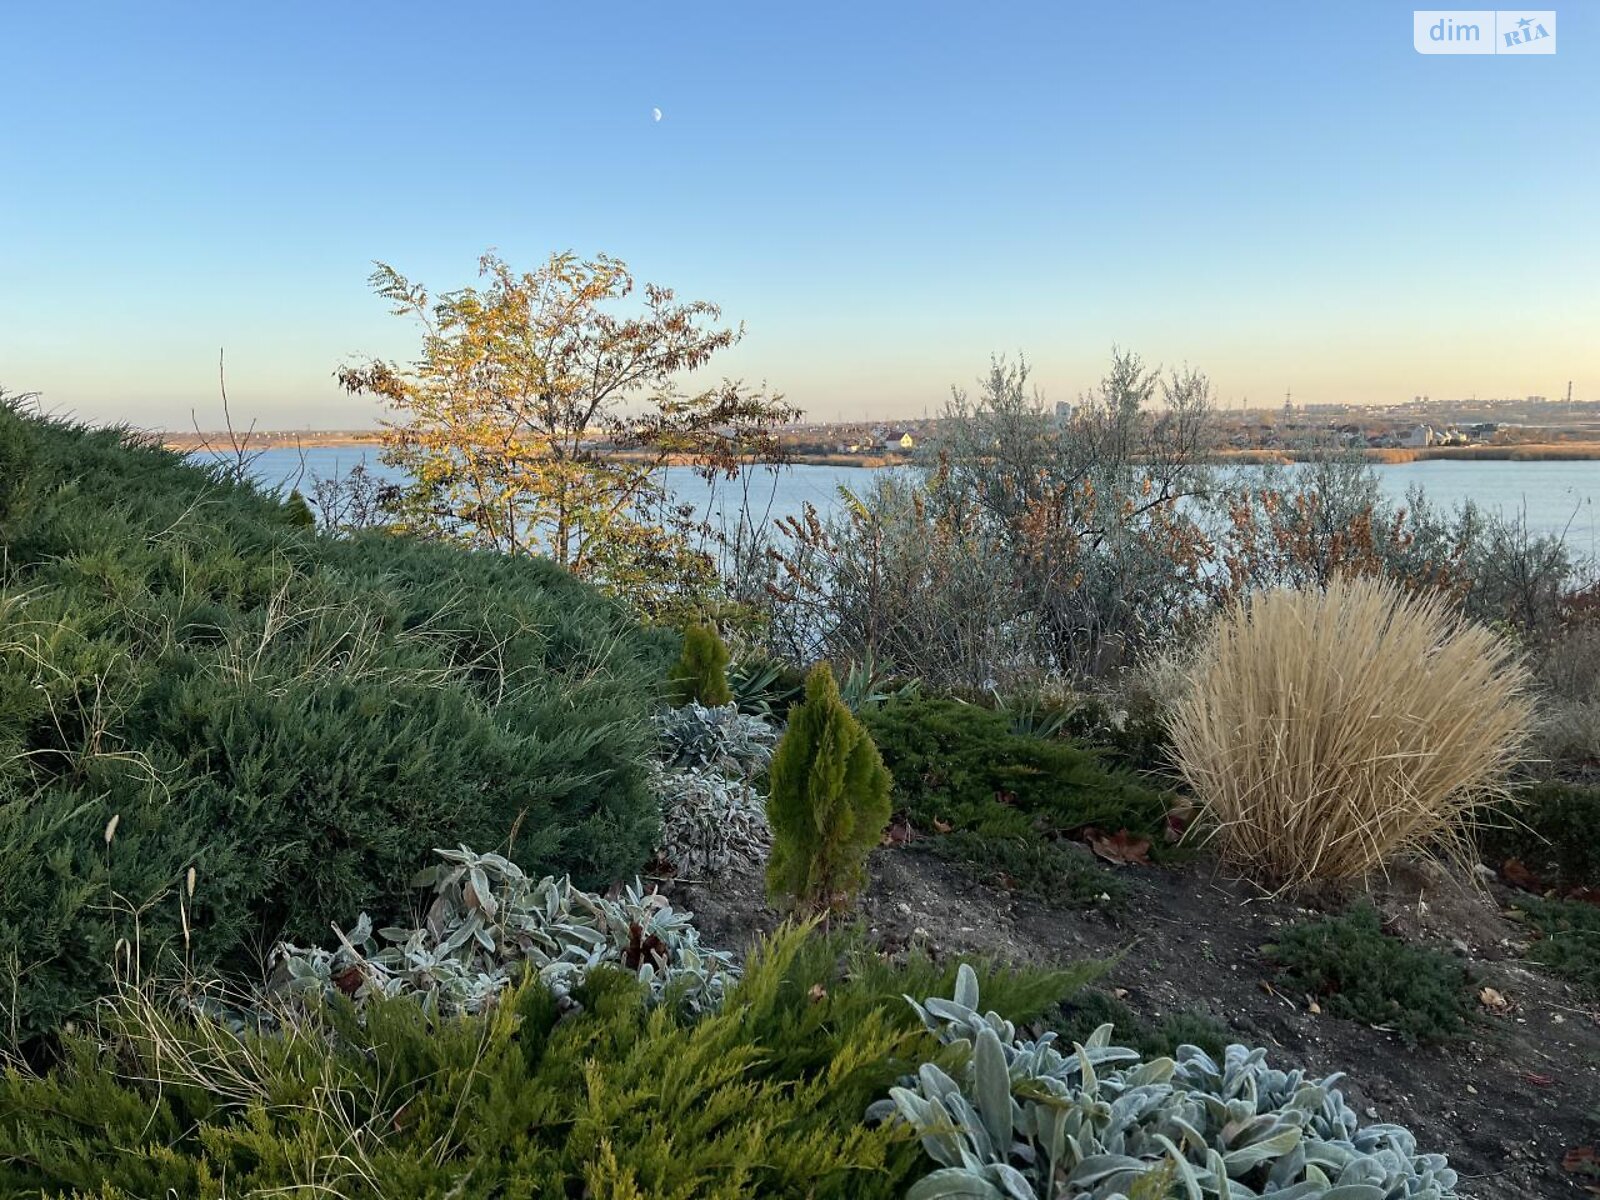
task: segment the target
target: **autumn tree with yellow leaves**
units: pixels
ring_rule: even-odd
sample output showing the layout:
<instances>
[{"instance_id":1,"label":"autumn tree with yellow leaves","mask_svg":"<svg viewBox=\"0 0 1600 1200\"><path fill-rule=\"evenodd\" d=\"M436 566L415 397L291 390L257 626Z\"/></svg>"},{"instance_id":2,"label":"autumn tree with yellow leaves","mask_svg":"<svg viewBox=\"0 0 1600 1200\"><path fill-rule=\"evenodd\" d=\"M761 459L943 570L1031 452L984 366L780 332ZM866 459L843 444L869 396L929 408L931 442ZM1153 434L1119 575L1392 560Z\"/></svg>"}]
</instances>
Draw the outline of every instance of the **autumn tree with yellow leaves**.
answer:
<instances>
[{"instance_id":1,"label":"autumn tree with yellow leaves","mask_svg":"<svg viewBox=\"0 0 1600 1200\"><path fill-rule=\"evenodd\" d=\"M798 414L778 396L729 380L695 391L687 379L743 337L743 327L723 327L720 308L708 301L681 301L666 287L647 283L634 303L635 279L623 262L603 255L588 260L558 252L532 272L518 273L492 252L479 261L482 285L434 295L381 262L369 279L375 293L422 327L421 355L409 365L372 361L343 366L337 377L349 391L381 398L394 415L383 424L383 461L407 473L394 510L401 528L511 555L542 554L653 613L694 607L717 573L703 538L709 532L691 510L673 502L664 485L662 467L687 464L709 482L782 457L774 428Z\"/></svg>"}]
</instances>

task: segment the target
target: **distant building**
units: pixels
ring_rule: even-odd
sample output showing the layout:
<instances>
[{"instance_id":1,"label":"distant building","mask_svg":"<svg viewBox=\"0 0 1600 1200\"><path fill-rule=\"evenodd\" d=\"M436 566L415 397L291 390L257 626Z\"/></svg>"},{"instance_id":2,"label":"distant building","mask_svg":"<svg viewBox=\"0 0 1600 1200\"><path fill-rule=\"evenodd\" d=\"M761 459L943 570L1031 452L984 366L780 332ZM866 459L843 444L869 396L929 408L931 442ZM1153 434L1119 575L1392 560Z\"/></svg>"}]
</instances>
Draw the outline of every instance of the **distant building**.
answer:
<instances>
[{"instance_id":1,"label":"distant building","mask_svg":"<svg viewBox=\"0 0 1600 1200\"><path fill-rule=\"evenodd\" d=\"M1397 437L1397 444L1404 448L1425 448L1434 444L1436 440L1436 433L1429 425L1418 425Z\"/></svg>"},{"instance_id":2,"label":"distant building","mask_svg":"<svg viewBox=\"0 0 1600 1200\"><path fill-rule=\"evenodd\" d=\"M1054 424L1058 429L1067 427L1072 421L1074 413L1074 407L1070 402L1062 401L1056 401L1054 407Z\"/></svg>"},{"instance_id":3,"label":"distant building","mask_svg":"<svg viewBox=\"0 0 1600 1200\"><path fill-rule=\"evenodd\" d=\"M900 434L889 439L890 444L896 445L900 448L906 450L912 450L915 446L915 440L912 433L908 431Z\"/></svg>"}]
</instances>

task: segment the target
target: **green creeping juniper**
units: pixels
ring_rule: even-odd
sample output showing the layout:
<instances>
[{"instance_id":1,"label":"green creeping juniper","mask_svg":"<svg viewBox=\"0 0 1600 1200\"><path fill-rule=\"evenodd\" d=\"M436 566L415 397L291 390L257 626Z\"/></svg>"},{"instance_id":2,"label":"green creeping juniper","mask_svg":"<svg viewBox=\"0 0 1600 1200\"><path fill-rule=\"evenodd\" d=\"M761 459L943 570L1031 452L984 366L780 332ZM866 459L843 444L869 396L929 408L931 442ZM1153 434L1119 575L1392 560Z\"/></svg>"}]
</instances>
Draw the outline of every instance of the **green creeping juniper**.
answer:
<instances>
[{"instance_id":1,"label":"green creeping juniper","mask_svg":"<svg viewBox=\"0 0 1600 1200\"><path fill-rule=\"evenodd\" d=\"M789 726L771 761L768 812L774 840L767 874L769 893L790 899L801 909L822 913L843 908L864 881L866 856L879 841L890 816L890 776L869 734L842 701L830 668L823 662L814 667L807 680L804 701L791 712Z\"/></svg>"},{"instance_id":2,"label":"green creeping juniper","mask_svg":"<svg viewBox=\"0 0 1600 1200\"><path fill-rule=\"evenodd\" d=\"M90 430L25 414L0 399L0 963L0 1030L31 1048L111 989L118 946L137 945L146 974L181 964L201 974L251 969L273 938L321 939L330 922L365 910L388 920L412 902L408 881L434 847L462 842L500 850L533 877L570 874L579 887L601 887L639 871L660 839L660 810L648 788L655 738L648 719L660 675L629 612L548 562L484 554L377 533L332 538L305 526L303 508L119 430Z\"/></svg>"},{"instance_id":3,"label":"green creeping juniper","mask_svg":"<svg viewBox=\"0 0 1600 1200\"><path fill-rule=\"evenodd\" d=\"M132 988L96 1011L96 1027L65 1036L61 1063L46 1076L19 1068L0 1074L0 1196L130 1200L134 1197L340 1196L352 1200L591 1196L608 1200L897 1200L923 1171L921 1150L908 1129L868 1125L864 1111L916 1062L954 1057L922 1028L903 995L949 994L956 970L919 957L885 964L858 941L793 925L759 941L722 1005L692 1015L679 1005L651 1003L651 985L624 964L602 965L573 986L566 1006L534 975L508 988L481 1014L457 1017L429 1011L415 996L372 996L357 1011L348 999L284 1011L272 1032L174 1008ZM1066 971L979 969L986 1001L1009 1019L1029 1021L1101 969L1089 963Z\"/></svg>"},{"instance_id":4,"label":"green creeping juniper","mask_svg":"<svg viewBox=\"0 0 1600 1200\"><path fill-rule=\"evenodd\" d=\"M1364 901L1345 914L1294 923L1285 928L1274 943L1263 948L1265 957L1277 968L1278 984L1291 994L1317 995L1331 1015L1393 1030L1406 1044L1448 1041L1470 1033L1476 1009L1476 980L1462 960L1426 946L1413 945L1384 931L1380 914Z\"/></svg>"}]
</instances>

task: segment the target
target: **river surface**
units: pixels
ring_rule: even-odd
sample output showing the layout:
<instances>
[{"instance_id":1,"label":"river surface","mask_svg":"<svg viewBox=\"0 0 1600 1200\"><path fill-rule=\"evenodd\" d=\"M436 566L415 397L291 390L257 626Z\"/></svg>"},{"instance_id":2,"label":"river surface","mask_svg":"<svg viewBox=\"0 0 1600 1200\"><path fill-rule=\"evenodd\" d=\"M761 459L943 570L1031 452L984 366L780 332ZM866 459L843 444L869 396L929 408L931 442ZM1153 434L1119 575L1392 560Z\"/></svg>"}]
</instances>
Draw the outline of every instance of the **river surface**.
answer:
<instances>
[{"instance_id":1,"label":"river surface","mask_svg":"<svg viewBox=\"0 0 1600 1200\"><path fill-rule=\"evenodd\" d=\"M1562 535L1576 554L1589 557L1600 556L1600 517L1594 501L1600 496L1600 461L1484 461L1438 460L1399 464L1374 464L1373 469L1385 491L1398 500L1414 485L1420 485L1434 504L1449 508L1468 498L1487 510L1525 519L1532 531ZM746 504L756 522L799 514L808 501L825 513L837 504L840 485L858 492L868 487L875 472L872 468L798 465L773 471L758 471L735 483L719 483L714 493L689 468L668 468L667 483L674 495L706 512L708 499L714 522L731 521ZM277 448L263 452L254 462L254 475L268 487L308 486L310 478L339 476L359 463L386 479L398 474L380 463L375 449L366 447L316 447L303 450Z\"/></svg>"}]
</instances>

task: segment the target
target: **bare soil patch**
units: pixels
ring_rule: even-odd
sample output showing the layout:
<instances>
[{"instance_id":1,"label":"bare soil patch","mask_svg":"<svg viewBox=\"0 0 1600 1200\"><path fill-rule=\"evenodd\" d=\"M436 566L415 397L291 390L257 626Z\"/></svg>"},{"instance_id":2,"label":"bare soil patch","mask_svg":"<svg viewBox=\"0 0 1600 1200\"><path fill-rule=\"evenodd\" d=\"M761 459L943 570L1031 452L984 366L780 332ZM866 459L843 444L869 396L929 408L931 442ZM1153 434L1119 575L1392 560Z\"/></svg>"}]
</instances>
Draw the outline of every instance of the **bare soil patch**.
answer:
<instances>
[{"instance_id":1,"label":"bare soil patch","mask_svg":"<svg viewBox=\"0 0 1600 1200\"><path fill-rule=\"evenodd\" d=\"M1423 1149L1445 1152L1462 1177L1461 1193L1479 1200L1583 1196L1583 1187L1560 1167L1567 1150L1595 1142L1600 1104L1600 1007L1519 960L1528 932L1501 912L1511 895L1489 881L1476 887L1456 881L1435 866L1409 866L1372 885L1371 897L1393 932L1460 956L1506 1003L1484 1010L1469 1039L1446 1046L1407 1047L1394 1034L1315 1011L1308 998L1276 991L1261 951L1286 924L1335 909L1348 896L1269 898L1204 859L1178 867L1131 867L1119 871L1129 896L1119 908L1062 908L979 882L931 855L900 847L876 851L858 916L873 946L890 955L916 945L941 958L981 955L1015 963L1047 964L1119 956L1103 982L1141 1015L1153 1019L1178 1011L1203 1011L1227 1025L1243 1042L1268 1046L1275 1065L1345 1075L1345 1093L1365 1119L1400 1123L1414 1131ZM753 872L706 883L673 883L674 901L692 909L709 944L740 948L781 920L764 899L763 880Z\"/></svg>"}]
</instances>

